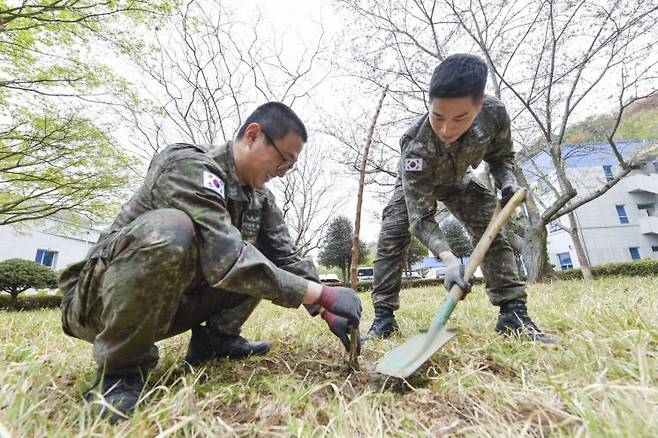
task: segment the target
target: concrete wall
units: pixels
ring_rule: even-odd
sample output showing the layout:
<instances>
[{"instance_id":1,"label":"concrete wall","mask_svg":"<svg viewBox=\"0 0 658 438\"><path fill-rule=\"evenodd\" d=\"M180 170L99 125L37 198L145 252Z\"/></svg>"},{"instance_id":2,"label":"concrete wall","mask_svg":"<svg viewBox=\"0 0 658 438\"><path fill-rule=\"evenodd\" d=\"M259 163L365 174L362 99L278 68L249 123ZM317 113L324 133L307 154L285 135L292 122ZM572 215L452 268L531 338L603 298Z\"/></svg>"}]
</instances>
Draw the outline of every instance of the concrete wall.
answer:
<instances>
[{"instance_id":1,"label":"concrete wall","mask_svg":"<svg viewBox=\"0 0 658 438\"><path fill-rule=\"evenodd\" d=\"M576 219L591 265L615 262L624 262L632 260L629 248L639 247L640 257L658 259L658 251L653 251L652 247L658 247L658 233L641 233L640 222L645 222L643 229L646 231L652 224L647 224L647 210L638 208L638 204L658 204L658 195L650 190L658 191L658 174L648 166L644 171L635 171L614 186L606 193L575 210ZM576 188L581 195L602 186L606 182L602 167L570 169L570 176L576 183ZM549 260L559 269L558 253L569 252L574 266L579 266L575 251L569 234L563 231L549 232ZM629 224L621 224L615 205L623 205ZM568 225L568 218L561 218L563 224ZM650 211L651 215L656 215L655 211Z\"/></svg>"},{"instance_id":2,"label":"concrete wall","mask_svg":"<svg viewBox=\"0 0 658 438\"><path fill-rule=\"evenodd\" d=\"M555 270L560 270L560 262L558 256L561 253L569 253L572 261L573 267L576 268L580 266L574 249L572 240L568 232L560 230L558 231L550 232L547 241L547 249L550 263L555 266Z\"/></svg>"},{"instance_id":3,"label":"concrete wall","mask_svg":"<svg viewBox=\"0 0 658 438\"><path fill-rule=\"evenodd\" d=\"M89 247L97 241L99 234L98 230L51 220L46 220L38 223L32 223L17 225L0 226L0 261L12 258L22 258L34 261L38 249L57 252L52 268L59 271L68 265L84 258Z\"/></svg>"}]
</instances>

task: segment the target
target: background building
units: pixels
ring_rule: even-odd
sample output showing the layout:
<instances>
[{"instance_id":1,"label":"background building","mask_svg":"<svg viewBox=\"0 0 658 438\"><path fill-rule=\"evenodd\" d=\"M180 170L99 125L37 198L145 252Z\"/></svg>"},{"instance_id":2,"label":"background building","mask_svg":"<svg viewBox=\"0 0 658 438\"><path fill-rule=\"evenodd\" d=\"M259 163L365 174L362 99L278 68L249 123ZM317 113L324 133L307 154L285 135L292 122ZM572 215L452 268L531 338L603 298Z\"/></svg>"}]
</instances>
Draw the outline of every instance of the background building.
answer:
<instances>
[{"instance_id":1,"label":"background building","mask_svg":"<svg viewBox=\"0 0 658 438\"><path fill-rule=\"evenodd\" d=\"M51 218L36 222L29 222L10 225L0 226L0 261L12 258L19 258L32 260L49 267L54 270L60 270L68 265L84 258L90 246L96 242L100 233L99 229L90 225L74 224L58 218Z\"/></svg>"},{"instance_id":2,"label":"background building","mask_svg":"<svg viewBox=\"0 0 658 438\"><path fill-rule=\"evenodd\" d=\"M624 262L646 258L658 259L658 218L656 210L658 203L658 161L652 161L633 171L602 195L574 210L577 226L581 240L591 266L614 262ZM579 194L585 194L597 189L613 178L620 169L613 157L590 154L571 161L567 173ZM569 227L569 220L565 216L548 225L548 253L550 262L559 270L580 267L571 237L560 225ZM547 188L541 188L539 183L535 188L536 195L549 198L553 196ZM628 142L627 147L637 148L646 146L641 142Z\"/></svg>"}]
</instances>

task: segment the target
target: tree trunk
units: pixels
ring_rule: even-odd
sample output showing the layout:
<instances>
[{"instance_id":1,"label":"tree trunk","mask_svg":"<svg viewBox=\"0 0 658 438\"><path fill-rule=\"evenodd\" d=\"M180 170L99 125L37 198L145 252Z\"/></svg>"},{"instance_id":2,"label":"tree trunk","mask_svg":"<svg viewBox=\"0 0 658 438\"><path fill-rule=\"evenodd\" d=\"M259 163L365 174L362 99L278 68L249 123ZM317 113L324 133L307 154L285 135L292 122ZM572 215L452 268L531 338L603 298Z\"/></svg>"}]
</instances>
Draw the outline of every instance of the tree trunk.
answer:
<instances>
[{"instance_id":1,"label":"tree trunk","mask_svg":"<svg viewBox=\"0 0 658 438\"><path fill-rule=\"evenodd\" d=\"M348 281L348 267L346 266L341 266L342 279L342 283L345 285L349 284Z\"/></svg>"},{"instance_id":2,"label":"tree trunk","mask_svg":"<svg viewBox=\"0 0 658 438\"><path fill-rule=\"evenodd\" d=\"M548 261L547 246L547 234L546 225L543 221L532 195L529 190L525 203L526 207L525 210L527 214L525 218L524 236L520 249L527 271L527 282L530 284L543 281L545 279L557 279L557 276ZM518 165L515 170L515 174L519 183L523 186L527 188L528 184L524 174Z\"/></svg>"},{"instance_id":3,"label":"tree trunk","mask_svg":"<svg viewBox=\"0 0 658 438\"><path fill-rule=\"evenodd\" d=\"M357 271L360 254L360 225L363 196L363 192L365 183L365 175L367 162L374 129L388 89L388 84L384 89L381 96L372 119L364 148L360 170L357 197L357 201L352 249L352 253L350 274L350 284L353 289L357 288L358 282Z\"/></svg>"},{"instance_id":4,"label":"tree trunk","mask_svg":"<svg viewBox=\"0 0 658 438\"><path fill-rule=\"evenodd\" d=\"M524 244L521 251L528 273L527 282L530 284L540 282L548 278L557 279L554 271L548 262L547 249L547 232L545 226L542 224L538 226L526 227L524 239Z\"/></svg>"},{"instance_id":5,"label":"tree trunk","mask_svg":"<svg viewBox=\"0 0 658 438\"><path fill-rule=\"evenodd\" d=\"M18 301L17 299L20 292L9 292L11 297L10 301L8 304L8 309L10 310L14 310L18 308Z\"/></svg>"},{"instance_id":6,"label":"tree trunk","mask_svg":"<svg viewBox=\"0 0 658 438\"><path fill-rule=\"evenodd\" d=\"M574 212L569 212L568 216L570 223L569 233L573 242L576 253L584 280L592 280L594 279L588 258L578 232L578 227Z\"/></svg>"}]
</instances>

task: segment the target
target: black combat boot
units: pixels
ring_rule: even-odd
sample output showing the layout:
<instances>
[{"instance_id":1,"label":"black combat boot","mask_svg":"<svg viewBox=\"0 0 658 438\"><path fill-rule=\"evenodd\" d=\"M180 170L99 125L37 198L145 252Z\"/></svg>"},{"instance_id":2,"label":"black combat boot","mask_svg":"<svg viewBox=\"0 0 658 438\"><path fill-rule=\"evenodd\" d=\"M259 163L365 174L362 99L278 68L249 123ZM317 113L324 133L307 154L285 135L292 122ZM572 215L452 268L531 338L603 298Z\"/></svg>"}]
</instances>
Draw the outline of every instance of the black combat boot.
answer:
<instances>
[{"instance_id":1,"label":"black combat boot","mask_svg":"<svg viewBox=\"0 0 658 438\"><path fill-rule=\"evenodd\" d=\"M384 339L391 337L399 328L392 309L385 307L375 307L375 318L367 334L361 338L362 342L375 338Z\"/></svg>"},{"instance_id":2,"label":"black combat boot","mask_svg":"<svg viewBox=\"0 0 658 438\"><path fill-rule=\"evenodd\" d=\"M270 351L270 344L264 341L256 342L251 342L239 335L229 335L209 328L205 326L198 326L192 329L192 334L185 359L189 364L194 366L212 359L221 359L225 358L234 359L243 359L252 355L263 355Z\"/></svg>"},{"instance_id":3,"label":"black combat boot","mask_svg":"<svg viewBox=\"0 0 658 438\"><path fill-rule=\"evenodd\" d=\"M525 302L516 300L505 303L500 306L500 312L497 323L495 328L498 333L502 335L513 335L517 336L526 335L531 341L549 344L555 344L560 343L558 339L545 334L539 329L529 316Z\"/></svg>"},{"instance_id":4,"label":"black combat boot","mask_svg":"<svg viewBox=\"0 0 658 438\"><path fill-rule=\"evenodd\" d=\"M144 381L141 374L113 375L104 375L99 371L94 385L85 393L84 398L86 402L93 404L93 410L100 417L107 418L112 425L129 417L132 413L139 399L139 397L144 387Z\"/></svg>"}]
</instances>

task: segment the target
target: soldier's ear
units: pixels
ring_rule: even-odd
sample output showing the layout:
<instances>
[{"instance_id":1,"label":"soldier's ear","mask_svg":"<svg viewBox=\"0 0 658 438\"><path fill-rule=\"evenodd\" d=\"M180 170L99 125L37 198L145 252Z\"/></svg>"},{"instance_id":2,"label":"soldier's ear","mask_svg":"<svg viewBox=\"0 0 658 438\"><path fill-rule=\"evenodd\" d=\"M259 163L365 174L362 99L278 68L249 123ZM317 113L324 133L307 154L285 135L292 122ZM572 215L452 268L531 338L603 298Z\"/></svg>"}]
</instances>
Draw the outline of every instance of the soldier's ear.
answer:
<instances>
[{"instance_id":1,"label":"soldier's ear","mask_svg":"<svg viewBox=\"0 0 658 438\"><path fill-rule=\"evenodd\" d=\"M246 127L244 136L249 147L253 146L253 144L260 133L261 132L261 128L259 124L254 122L255 123L251 123Z\"/></svg>"}]
</instances>

